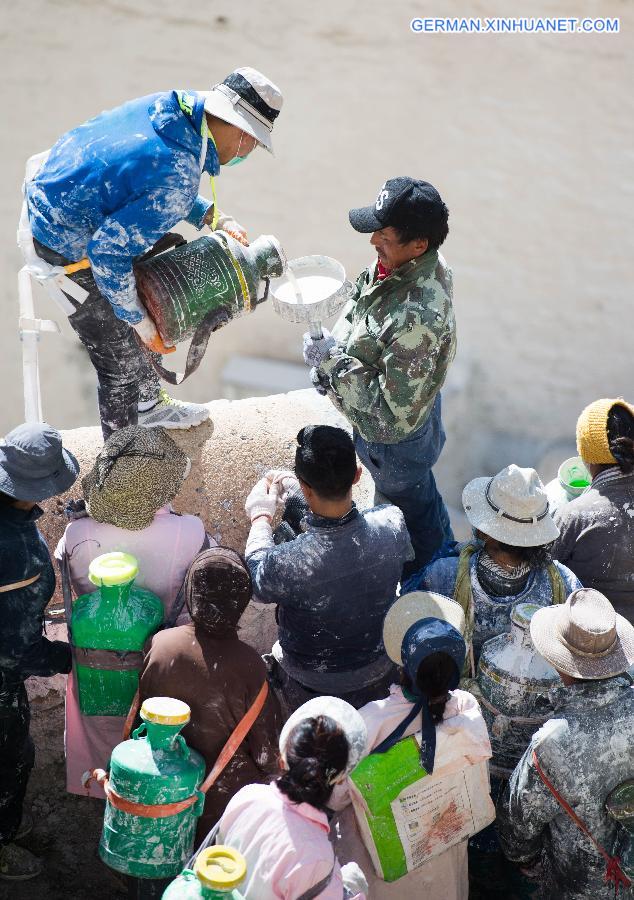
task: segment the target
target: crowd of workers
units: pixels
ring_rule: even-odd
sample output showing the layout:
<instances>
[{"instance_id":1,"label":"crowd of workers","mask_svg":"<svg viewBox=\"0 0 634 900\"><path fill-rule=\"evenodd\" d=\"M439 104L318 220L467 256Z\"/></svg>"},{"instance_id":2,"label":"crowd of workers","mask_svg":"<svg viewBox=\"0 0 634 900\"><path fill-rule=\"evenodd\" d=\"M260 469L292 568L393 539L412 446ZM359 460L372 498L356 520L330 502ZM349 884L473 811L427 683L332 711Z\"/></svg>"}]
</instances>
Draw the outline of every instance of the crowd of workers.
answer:
<instances>
[{"instance_id":1,"label":"crowd of workers","mask_svg":"<svg viewBox=\"0 0 634 900\"><path fill-rule=\"evenodd\" d=\"M448 234L448 210L432 184L403 176L385 181L373 206L350 210L350 225L370 237L378 258L359 277L334 332L304 339L304 355L315 390L327 395L348 420L353 430L309 424L298 433L293 470L272 469L255 484L244 503L251 525L245 549L218 546L197 516L173 513L172 506L191 464L163 427L189 427L201 419L200 411L178 407L154 390L143 408L150 357L131 337L130 324L150 351L167 352L137 298L131 261L180 219L218 225L217 206L196 197L198 177L270 143L270 130L282 104L279 90L255 70L243 68L206 94L175 92L148 97L101 116L61 139L27 182L25 202L35 252L64 294L98 373L104 446L81 484L83 494L67 506L70 521L55 553L70 596L89 592L88 565L108 550L125 550L139 561L138 585L151 589L164 602L164 628L154 636L139 675L139 700L165 695L188 703L192 717L183 734L209 768L268 681L265 705L204 802L197 843L217 824L219 840L245 855L248 875L241 889L246 898L438 897L447 900L469 896L466 836L391 883L376 876L364 833L350 811L350 777L358 763L415 733L427 777L465 770L491 757L489 738L476 698L458 685L489 639L508 631L516 602L536 605L529 632L537 650L561 676L552 716L535 734L498 805L497 838L507 858L535 878L542 897L575 900L613 896L616 882L629 891L617 858L618 825L605 813L605 799L614 786L633 778L634 694L628 670L634 659L634 408L622 399L598 400L583 409L577 424L577 448L593 479L585 492L552 514L538 472L511 464L495 475L473 479L463 490L463 506L474 535L457 545L432 470L444 443L440 391L456 348L451 272L438 250ZM88 768L105 767L123 732L124 718L81 714L70 645L44 637L43 618L57 581L48 548L36 525L41 501L68 492L78 475L78 463L49 425L24 424L7 434L0 449L0 879L36 878L43 865L22 844L30 824L23 802L33 759L25 678L68 672L66 703L67 789L85 796L81 776ZM239 638L239 621L251 600L275 605L279 639L263 658ZM135 161L137 195L121 203L121 183L109 180L120 154ZM375 506L359 510L351 498L362 462L376 485ZM58 268L87 254L92 268L70 276ZM79 193L70 160L89 176L91 190ZM142 154L160 156L161 166L146 167ZM73 291L84 288L84 306Z\"/></svg>"}]
</instances>

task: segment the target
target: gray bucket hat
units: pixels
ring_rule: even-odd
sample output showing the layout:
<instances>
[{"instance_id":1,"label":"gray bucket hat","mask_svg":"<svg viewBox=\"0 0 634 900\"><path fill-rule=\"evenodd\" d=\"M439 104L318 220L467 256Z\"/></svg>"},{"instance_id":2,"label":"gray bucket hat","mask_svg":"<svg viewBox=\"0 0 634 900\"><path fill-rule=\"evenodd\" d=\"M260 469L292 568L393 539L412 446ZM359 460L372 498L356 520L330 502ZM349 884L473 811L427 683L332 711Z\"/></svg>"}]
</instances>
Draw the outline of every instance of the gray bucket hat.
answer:
<instances>
[{"instance_id":1,"label":"gray bucket hat","mask_svg":"<svg viewBox=\"0 0 634 900\"><path fill-rule=\"evenodd\" d=\"M142 530L152 523L156 511L173 499L179 491L187 472L189 461L187 456L176 444L162 427L147 428L140 426L128 426L113 433L102 448L91 471L81 480L88 513L95 520L129 530Z\"/></svg>"},{"instance_id":2,"label":"gray bucket hat","mask_svg":"<svg viewBox=\"0 0 634 900\"><path fill-rule=\"evenodd\" d=\"M12 430L0 443L0 491L18 500L38 502L63 493L70 488L76 479L79 471L79 464L73 454L63 448L61 433L46 423L25 423Z\"/></svg>"},{"instance_id":3,"label":"gray bucket hat","mask_svg":"<svg viewBox=\"0 0 634 900\"><path fill-rule=\"evenodd\" d=\"M591 680L605 679L624 673L634 662L634 627L622 616L617 614L608 599L596 589L582 588L571 593L566 603L539 609L533 614L530 624L530 633L535 648L555 669L578 679Z\"/></svg>"},{"instance_id":4,"label":"gray bucket hat","mask_svg":"<svg viewBox=\"0 0 634 900\"><path fill-rule=\"evenodd\" d=\"M242 67L235 70L209 92L199 92L204 98L205 111L247 132L272 153L271 135L274 123L282 107L283 99L280 89L259 71L250 67Z\"/></svg>"}]
</instances>

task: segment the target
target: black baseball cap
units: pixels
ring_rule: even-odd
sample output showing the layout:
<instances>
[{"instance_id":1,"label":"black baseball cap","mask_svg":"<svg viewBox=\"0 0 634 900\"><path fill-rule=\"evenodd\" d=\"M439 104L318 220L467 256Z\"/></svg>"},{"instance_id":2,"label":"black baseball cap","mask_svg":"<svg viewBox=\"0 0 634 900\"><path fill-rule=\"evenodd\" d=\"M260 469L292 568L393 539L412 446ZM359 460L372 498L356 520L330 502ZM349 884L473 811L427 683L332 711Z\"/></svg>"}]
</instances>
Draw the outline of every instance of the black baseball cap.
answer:
<instances>
[{"instance_id":1,"label":"black baseball cap","mask_svg":"<svg viewBox=\"0 0 634 900\"><path fill-rule=\"evenodd\" d=\"M408 226L418 223L426 223L447 220L448 211L438 192L430 183L404 176L387 180L379 191L376 201L372 206L350 209L349 214L349 222L355 230L362 233L369 233L391 226L399 227Z\"/></svg>"}]
</instances>

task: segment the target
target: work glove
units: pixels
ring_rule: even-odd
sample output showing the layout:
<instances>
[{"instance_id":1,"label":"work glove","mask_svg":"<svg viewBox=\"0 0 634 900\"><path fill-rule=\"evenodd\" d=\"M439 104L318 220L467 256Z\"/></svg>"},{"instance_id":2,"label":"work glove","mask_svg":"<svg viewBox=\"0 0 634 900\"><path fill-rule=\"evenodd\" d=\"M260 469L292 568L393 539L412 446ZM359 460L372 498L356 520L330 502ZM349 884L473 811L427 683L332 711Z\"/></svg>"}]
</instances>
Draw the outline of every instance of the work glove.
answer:
<instances>
[{"instance_id":1,"label":"work glove","mask_svg":"<svg viewBox=\"0 0 634 900\"><path fill-rule=\"evenodd\" d=\"M317 393L325 397L328 393L327 389L330 385L330 381L326 375L322 373L316 368L312 367L309 372L310 379Z\"/></svg>"},{"instance_id":2,"label":"work glove","mask_svg":"<svg viewBox=\"0 0 634 900\"><path fill-rule=\"evenodd\" d=\"M275 470L270 470L266 473L265 477L269 485L276 484L279 492L278 503L282 507L286 502L290 492L295 492L299 487L299 482L296 475L290 470L277 469Z\"/></svg>"},{"instance_id":3,"label":"work glove","mask_svg":"<svg viewBox=\"0 0 634 900\"><path fill-rule=\"evenodd\" d=\"M266 516L271 522L276 512L279 499L279 487L277 483L269 484L266 477L258 481L249 494L245 502L245 510L252 523L258 516Z\"/></svg>"},{"instance_id":4,"label":"work glove","mask_svg":"<svg viewBox=\"0 0 634 900\"><path fill-rule=\"evenodd\" d=\"M175 352L176 348L174 345L165 345L152 319L146 314L141 321L132 326L142 342L150 351L158 353L162 355Z\"/></svg>"},{"instance_id":5,"label":"work glove","mask_svg":"<svg viewBox=\"0 0 634 900\"><path fill-rule=\"evenodd\" d=\"M336 340L327 329L323 329L322 337L318 339L313 339L308 332L303 335L303 357L306 364L310 366L319 367L325 359L329 357L330 352L337 344Z\"/></svg>"},{"instance_id":6,"label":"work glove","mask_svg":"<svg viewBox=\"0 0 634 900\"><path fill-rule=\"evenodd\" d=\"M344 890L344 898L353 898L362 895L367 895L369 889L367 880L362 870L356 862L349 862L341 867L341 874Z\"/></svg>"},{"instance_id":7,"label":"work glove","mask_svg":"<svg viewBox=\"0 0 634 900\"><path fill-rule=\"evenodd\" d=\"M217 229L221 230L228 234L243 245L248 246L249 242L247 232L232 216L225 214L220 214L216 225Z\"/></svg>"}]
</instances>

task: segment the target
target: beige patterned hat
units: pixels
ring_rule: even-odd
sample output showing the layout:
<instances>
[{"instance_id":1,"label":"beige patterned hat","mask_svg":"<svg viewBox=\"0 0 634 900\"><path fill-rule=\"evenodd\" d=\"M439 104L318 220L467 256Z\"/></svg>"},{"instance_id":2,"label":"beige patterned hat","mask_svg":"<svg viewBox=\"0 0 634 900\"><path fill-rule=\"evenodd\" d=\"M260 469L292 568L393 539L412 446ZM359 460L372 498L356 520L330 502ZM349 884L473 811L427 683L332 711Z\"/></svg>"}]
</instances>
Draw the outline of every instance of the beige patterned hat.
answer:
<instances>
[{"instance_id":1,"label":"beige patterned hat","mask_svg":"<svg viewBox=\"0 0 634 900\"><path fill-rule=\"evenodd\" d=\"M179 491L189 466L189 459L162 427L147 428L140 426L128 426L113 433L104 445L96 460L94 467L82 480L82 487L88 512L94 520L129 530L140 530L150 526L157 510L172 500Z\"/></svg>"},{"instance_id":2,"label":"beige patterned hat","mask_svg":"<svg viewBox=\"0 0 634 900\"><path fill-rule=\"evenodd\" d=\"M538 609L532 616L530 626L531 637L537 650L555 669L578 679L591 680L606 679L625 672L634 662L634 627L622 616L617 614L608 599L596 589L582 588L571 593L565 604Z\"/></svg>"},{"instance_id":3,"label":"beige patterned hat","mask_svg":"<svg viewBox=\"0 0 634 900\"><path fill-rule=\"evenodd\" d=\"M478 530L500 542L519 547L534 547L549 544L559 536L559 531L549 511L548 498L544 487L536 471L530 468L521 468L511 463L494 477L480 477L469 482L463 490L462 501L468 521Z\"/></svg>"}]
</instances>

